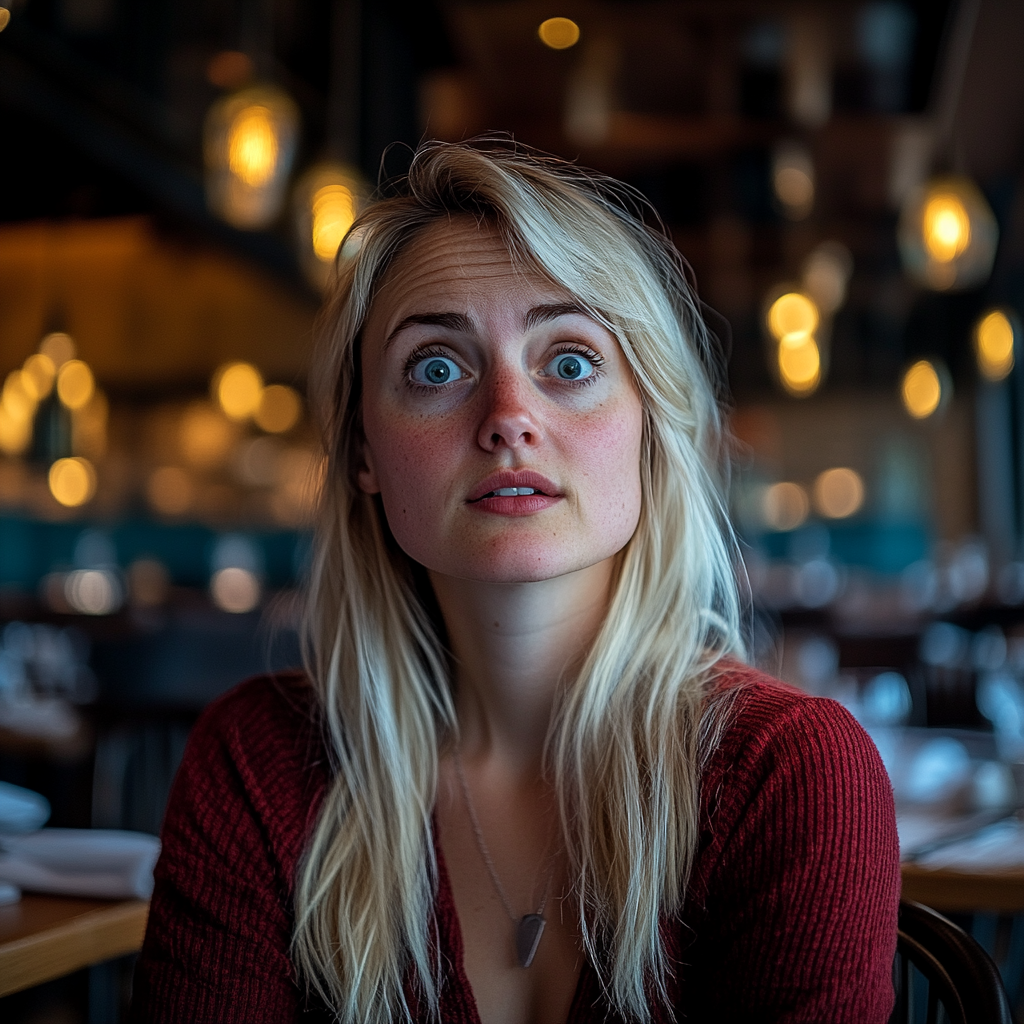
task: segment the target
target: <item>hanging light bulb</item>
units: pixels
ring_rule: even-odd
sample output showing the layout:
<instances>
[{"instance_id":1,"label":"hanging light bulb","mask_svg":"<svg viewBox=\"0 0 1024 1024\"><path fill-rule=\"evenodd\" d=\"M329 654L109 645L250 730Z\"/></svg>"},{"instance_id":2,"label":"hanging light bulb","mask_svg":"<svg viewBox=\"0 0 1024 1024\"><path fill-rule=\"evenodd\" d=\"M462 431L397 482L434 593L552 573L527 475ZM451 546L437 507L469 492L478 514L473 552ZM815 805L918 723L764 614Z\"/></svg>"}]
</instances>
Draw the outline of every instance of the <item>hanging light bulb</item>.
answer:
<instances>
[{"instance_id":1,"label":"hanging light bulb","mask_svg":"<svg viewBox=\"0 0 1024 1024\"><path fill-rule=\"evenodd\" d=\"M359 172L349 165L332 161L315 164L300 179L295 190L295 224L302 266L310 283L323 290L330 281L336 255L343 240L359 213L368 191Z\"/></svg>"},{"instance_id":2,"label":"hanging light bulb","mask_svg":"<svg viewBox=\"0 0 1024 1024\"><path fill-rule=\"evenodd\" d=\"M281 89L268 85L257 85L226 96L214 103L207 115L204 128L207 200L212 210L236 227L249 230L265 228L275 219L281 208L294 155L298 131L298 110L293 101Z\"/></svg>"},{"instance_id":3,"label":"hanging light bulb","mask_svg":"<svg viewBox=\"0 0 1024 1024\"><path fill-rule=\"evenodd\" d=\"M969 289L984 283L991 271L998 239L998 228L992 211L983 195L970 179L960 176L937 177L912 193L902 209L899 227L899 242L902 261L907 272L925 286L938 291Z\"/></svg>"}]
</instances>

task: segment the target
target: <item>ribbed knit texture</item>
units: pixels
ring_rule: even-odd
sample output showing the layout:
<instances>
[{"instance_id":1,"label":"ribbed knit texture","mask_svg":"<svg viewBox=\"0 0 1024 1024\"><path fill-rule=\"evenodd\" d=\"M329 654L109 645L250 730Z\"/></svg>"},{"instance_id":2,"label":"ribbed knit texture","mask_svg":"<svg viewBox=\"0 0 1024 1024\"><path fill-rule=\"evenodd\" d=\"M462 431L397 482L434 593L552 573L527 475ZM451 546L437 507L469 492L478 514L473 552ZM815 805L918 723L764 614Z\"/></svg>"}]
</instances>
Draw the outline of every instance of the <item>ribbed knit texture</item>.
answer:
<instances>
[{"instance_id":1,"label":"ribbed knit texture","mask_svg":"<svg viewBox=\"0 0 1024 1024\"><path fill-rule=\"evenodd\" d=\"M900 887L897 838L891 788L874 745L850 715L834 701L810 698L747 668L730 671L722 685L741 685L728 729L702 781L702 838L682 915L663 922L663 938L674 966L668 991L677 1021L884 1024L892 1004L891 973ZM212 705L194 729L168 805L146 940L136 972L132 1018L135 1022L277 1024L332 1020L325 1008L307 1005L289 958L294 877L328 777L328 759L314 723L312 695L299 674L245 682ZM444 969L441 1019L452 1024L480 1024L463 966L462 943L450 885L439 850L440 876L435 911ZM585 963L569 1018L570 1024L615 1020L603 998L597 971ZM656 1021L672 1020L667 1007L653 1007Z\"/></svg>"}]
</instances>

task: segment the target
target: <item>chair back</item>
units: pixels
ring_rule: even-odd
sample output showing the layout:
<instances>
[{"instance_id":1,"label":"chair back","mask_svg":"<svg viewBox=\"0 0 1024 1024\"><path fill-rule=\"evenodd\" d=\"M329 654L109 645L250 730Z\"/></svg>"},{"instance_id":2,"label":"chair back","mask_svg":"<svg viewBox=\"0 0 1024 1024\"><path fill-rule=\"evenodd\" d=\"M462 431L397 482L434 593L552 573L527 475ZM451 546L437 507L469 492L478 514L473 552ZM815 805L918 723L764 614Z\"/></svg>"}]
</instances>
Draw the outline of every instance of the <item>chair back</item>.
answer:
<instances>
[{"instance_id":1,"label":"chair back","mask_svg":"<svg viewBox=\"0 0 1024 1024\"><path fill-rule=\"evenodd\" d=\"M956 925L935 911L921 904L905 901L900 903L897 951L894 967L895 1006L889 1024L941 1024L1013 1024L1013 1018L998 969L992 959L973 938ZM911 965L927 980L927 993L914 991L914 975ZM923 1006L927 1016L920 1015Z\"/></svg>"}]
</instances>

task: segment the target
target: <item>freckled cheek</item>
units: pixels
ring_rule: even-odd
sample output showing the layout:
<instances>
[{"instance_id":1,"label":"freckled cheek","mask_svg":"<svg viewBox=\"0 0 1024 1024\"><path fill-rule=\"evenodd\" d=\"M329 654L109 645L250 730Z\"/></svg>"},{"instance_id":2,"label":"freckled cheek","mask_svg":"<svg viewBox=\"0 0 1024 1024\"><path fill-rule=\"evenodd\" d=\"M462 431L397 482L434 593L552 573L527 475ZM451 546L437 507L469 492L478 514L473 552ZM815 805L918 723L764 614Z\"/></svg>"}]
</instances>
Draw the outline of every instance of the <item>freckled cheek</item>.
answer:
<instances>
[{"instance_id":1,"label":"freckled cheek","mask_svg":"<svg viewBox=\"0 0 1024 1024\"><path fill-rule=\"evenodd\" d=\"M387 504L397 506L399 494L404 509L424 505L436 488L439 494L448 479L456 460L458 445L451 430L439 430L435 425L417 419L407 422L393 422L380 425L371 435L371 445L378 475Z\"/></svg>"},{"instance_id":2,"label":"freckled cheek","mask_svg":"<svg viewBox=\"0 0 1024 1024\"><path fill-rule=\"evenodd\" d=\"M566 453L576 471L582 498L590 505L589 514L606 522L634 526L639 515L640 495L640 462L642 435L642 414L630 407L590 417L585 425L576 424L575 430L568 430L562 435L567 438Z\"/></svg>"}]
</instances>

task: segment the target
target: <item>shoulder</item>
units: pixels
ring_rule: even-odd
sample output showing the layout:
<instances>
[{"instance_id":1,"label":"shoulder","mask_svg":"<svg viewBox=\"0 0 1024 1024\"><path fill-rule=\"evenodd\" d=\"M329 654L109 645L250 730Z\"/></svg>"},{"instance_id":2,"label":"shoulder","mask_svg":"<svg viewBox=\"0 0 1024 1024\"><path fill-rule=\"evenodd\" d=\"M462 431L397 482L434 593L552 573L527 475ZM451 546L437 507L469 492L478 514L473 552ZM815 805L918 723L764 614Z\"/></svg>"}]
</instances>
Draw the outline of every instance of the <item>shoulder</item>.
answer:
<instances>
[{"instance_id":1,"label":"shoulder","mask_svg":"<svg viewBox=\"0 0 1024 1024\"><path fill-rule=\"evenodd\" d=\"M315 695L303 673L293 672L254 677L233 688L206 708L191 733L168 810L165 831L183 823L178 819L184 814L193 826L203 819L241 824L244 820L268 839L285 877L290 876L311 825L329 773L327 752L322 738Z\"/></svg>"},{"instance_id":2,"label":"shoulder","mask_svg":"<svg viewBox=\"0 0 1024 1024\"><path fill-rule=\"evenodd\" d=\"M891 786L874 743L848 710L834 700L814 697L750 667L728 662L717 678L715 696L722 701L723 724L720 741L708 763L703 785L705 813L739 817L753 800L777 799L830 808L865 799L892 804Z\"/></svg>"}]
</instances>

